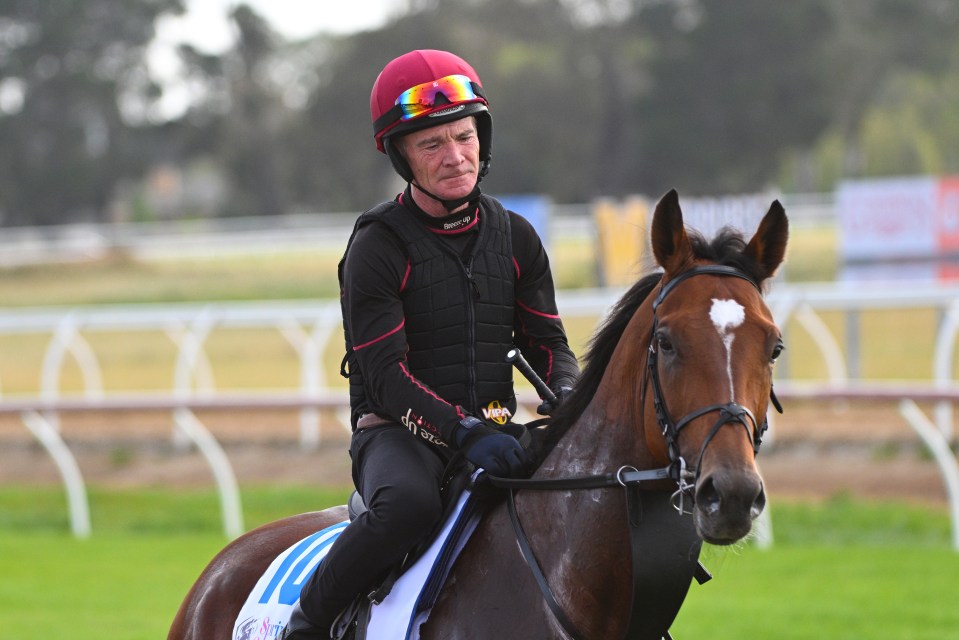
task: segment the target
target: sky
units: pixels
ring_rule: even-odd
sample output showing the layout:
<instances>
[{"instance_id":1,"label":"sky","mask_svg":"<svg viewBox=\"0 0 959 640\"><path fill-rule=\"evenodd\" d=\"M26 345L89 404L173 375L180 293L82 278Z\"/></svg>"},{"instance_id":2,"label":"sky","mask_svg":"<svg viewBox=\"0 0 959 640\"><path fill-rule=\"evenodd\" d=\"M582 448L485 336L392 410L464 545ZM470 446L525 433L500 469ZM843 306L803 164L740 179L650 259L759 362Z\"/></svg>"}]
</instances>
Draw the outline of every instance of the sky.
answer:
<instances>
[{"instance_id":1,"label":"sky","mask_svg":"<svg viewBox=\"0 0 959 640\"><path fill-rule=\"evenodd\" d=\"M228 47L232 38L227 16L234 6L244 2L269 21L275 29L287 38L296 39L314 35L319 32L336 33L349 33L381 26L392 16L407 5L403 0L186 0L187 11L183 16L164 18L158 26L158 40L165 42L187 41L205 52L213 53L221 51Z\"/></svg>"}]
</instances>

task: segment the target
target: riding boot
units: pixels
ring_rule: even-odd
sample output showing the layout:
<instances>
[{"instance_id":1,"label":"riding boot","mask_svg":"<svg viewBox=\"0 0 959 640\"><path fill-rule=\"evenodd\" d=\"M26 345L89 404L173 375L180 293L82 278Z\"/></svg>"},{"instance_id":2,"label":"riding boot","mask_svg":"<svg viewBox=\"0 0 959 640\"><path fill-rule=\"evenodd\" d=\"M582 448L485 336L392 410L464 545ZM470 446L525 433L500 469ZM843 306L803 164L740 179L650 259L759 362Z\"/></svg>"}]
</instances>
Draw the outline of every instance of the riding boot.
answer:
<instances>
[{"instance_id":1,"label":"riding boot","mask_svg":"<svg viewBox=\"0 0 959 640\"><path fill-rule=\"evenodd\" d=\"M288 623L279 637L280 640L327 640L332 637L330 629L323 629L315 624L305 615L300 606L300 602L298 600L292 610L290 618Z\"/></svg>"}]
</instances>

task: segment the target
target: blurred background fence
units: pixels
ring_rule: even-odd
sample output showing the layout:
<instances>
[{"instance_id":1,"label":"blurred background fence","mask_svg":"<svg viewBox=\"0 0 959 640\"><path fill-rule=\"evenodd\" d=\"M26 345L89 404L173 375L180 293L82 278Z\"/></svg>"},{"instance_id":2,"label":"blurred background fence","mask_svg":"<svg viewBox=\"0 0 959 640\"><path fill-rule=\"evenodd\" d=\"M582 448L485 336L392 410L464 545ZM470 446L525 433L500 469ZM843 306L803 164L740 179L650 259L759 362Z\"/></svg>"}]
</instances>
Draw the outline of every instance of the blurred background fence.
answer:
<instances>
[{"instance_id":1,"label":"blurred background fence","mask_svg":"<svg viewBox=\"0 0 959 640\"><path fill-rule=\"evenodd\" d=\"M62 413L169 412L173 441L180 451L194 445L206 462L220 493L225 533L233 537L243 530L238 485L227 453L200 417L204 412L283 409L297 412L299 447L312 451L321 445L321 416L326 415L344 435L349 431L348 397L338 371L342 346L340 310L336 299L179 302L7 308L0 314L0 352L15 356L16 362L0 360L0 414L18 418L54 460L68 492L73 533L82 537L90 533L83 477L59 428ZM901 415L932 454L941 472L952 516L959 522L959 474L949 448L954 441L953 416L956 336L959 331L959 287L948 281L791 283L789 265L768 294L768 303L790 346L777 368L777 387L784 400L895 402ZM334 256L345 246L353 217L324 215L259 218L180 223L13 230L0 247L13 269L56 259L80 264L101 261L119 253L134 264L234 256L323 252ZM601 263L603 222L593 215L594 206L558 207L544 221L543 235L568 253L588 252ZM578 353L594 327L623 292L623 284L560 290L557 300ZM831 200L826 196L783 196L796 232L836 229L838 222ZM528 418L537 400L521 382L521 399ZM930 419L923 412L914 399L935 409ZM643 231L630 226L637 238L644 242ZM333 278L332 269L313 277Z\"/></svg>"}]
</instances>

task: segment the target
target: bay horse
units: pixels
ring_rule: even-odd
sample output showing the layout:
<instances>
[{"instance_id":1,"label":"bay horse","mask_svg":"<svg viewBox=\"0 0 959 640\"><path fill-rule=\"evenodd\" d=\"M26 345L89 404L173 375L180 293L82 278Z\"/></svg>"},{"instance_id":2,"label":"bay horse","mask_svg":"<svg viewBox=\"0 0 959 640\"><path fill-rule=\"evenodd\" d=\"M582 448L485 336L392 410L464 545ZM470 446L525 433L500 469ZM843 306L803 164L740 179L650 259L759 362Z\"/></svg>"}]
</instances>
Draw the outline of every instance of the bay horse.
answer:
<instances>
[{"instance_id":1,"label":"bay horse","mask_svg":"<svg viewBox=\"0 0 959 640\"><path fill-rule=\"evenodd\" d=\"M678 196L671 190L656 205L649 239L660 270L641 279L616 304L590 342L582 376L537 443L540 463L531 480L545 485L510 491L510 501L492 506L458 558L420 635L423 639L570 638L587 640L666 637L695 572L682 567L677 580L672 568L696 561L702 541L725 546L745 538L765 504L764 486L754 460L766 422L759 423L771 401L779 408L772 390L773 365L783 347L781 334L762 298L762 288L784 260L789 226L783 207L774 200L751 240L727 228L710 241L684 227ZM168 635L168 640L229 640L244 599L273 558L299 540L348 517L345 506L271 522L234 540L209 563L182 603ZM660 531L639 545L633 532ZM633 580L640 563L652 560L642 579ZM630 493L631 475L644 480L639 492ZM656 618L643 632L637 618ZM660 592L672 592L665 602L655 603Z\"/></svg>"}]
</instances>

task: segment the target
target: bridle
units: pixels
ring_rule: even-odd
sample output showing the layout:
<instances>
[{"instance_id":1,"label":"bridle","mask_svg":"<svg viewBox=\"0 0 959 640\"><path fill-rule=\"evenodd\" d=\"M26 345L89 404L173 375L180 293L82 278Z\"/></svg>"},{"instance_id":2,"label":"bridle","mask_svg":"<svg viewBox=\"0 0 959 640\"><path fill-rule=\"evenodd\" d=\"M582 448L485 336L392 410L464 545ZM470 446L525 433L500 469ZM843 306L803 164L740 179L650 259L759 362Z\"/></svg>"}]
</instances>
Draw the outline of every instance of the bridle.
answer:
<instances>
[{"instance_id":1,"label":"bridle","mask_svg":"<svg viewBox=\"0 0 959 640\"><path fill-rule=\"evenodd\" d=\"M645 579L652 578L642 552L655 535L650 533L651 527L641 527L643 520L643 504L641 487L643 483L672 479L678 486L670 501L680 514L689 513L684 507L684 497L692 498L706 449L721 427L730 423L743 425L756 455L768 425L766 419L760 426L751 411L737 402L713 404L690 412L677 421L672 420L665 403L658 368L658 353L656 348L657 310L661 303L681 282L698 275L732 276L745 280L761 291L758 283L744 272L732 266L718 265L701 265L685 271L663 284L653 304L653 324L642 388L643 406L647 388L651 386L657 420L666 443L669 462L666 467L646 470L625 466L612 473L575 477L540 479L514 479L486 476L491 485L508 490L508 511L521 552L534 577L549 608L568 636L574 640L585 640L556 599L536 558L518 516L514 496L516 490L569 490L592 489L622 486L626 493L626 507L632 559L633 597L627 638L648 638L649 629L644 625L644 612L655 611L660 605L656 594L644 600L639 595ZM719 415L704 441L694 467L690 469L680 452L678 441L682 429L698 418L717 411ZM686 586L694 576L701 584L712 577L700 563L696 562L685 576ZM770 386L770 398L777 411L782 412L781 405ZM671 638L666 629L663 638ZM535 376L530 370L523 373Z\"/></svg>"},{"instance_id":2,"label":"bridle","mask_svg":"<svg viewBox=\"0 0 959 640\"><path fill-rule=\"evenodd\" d=\"M678 420L673 420L666 405L659 374L657 342L657 331L659 324L657 313L658 307L677 286L684 281L698 275L711 275L736 277L747 281L762 293L759 285L744 272L734 267L721 265L703 265L684 271L664 284L653 304L653 323L648 351L646 374L652 385L643 383L643 405L647 388L651 386L656 417L667 446L669 476L677 483L678 488L673 497L674 505L680 513L685 512L684 497L692 498L707 448L720 429L727 424L739 424L744 427L753 449L754 455L758 455L763 436L768 428L768 419L759 424L751 411L737 402L717 403L689 412ZM717 411L719 416L704 440L694 466L690 468L680 451L679 438L682 429L698 418ZM770 386L770 398L775 408L782 414L782 407Z\"/></svg>"}]
</instances>

